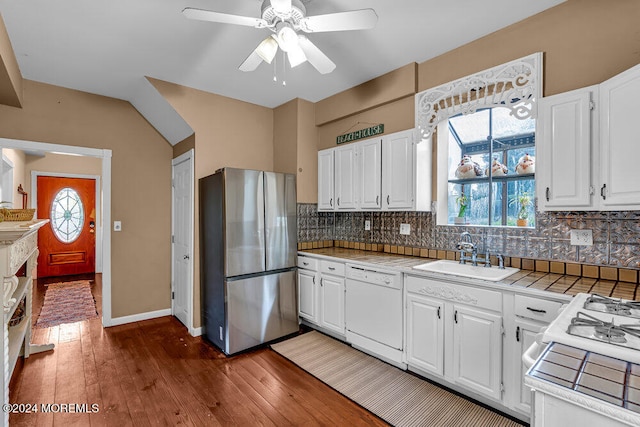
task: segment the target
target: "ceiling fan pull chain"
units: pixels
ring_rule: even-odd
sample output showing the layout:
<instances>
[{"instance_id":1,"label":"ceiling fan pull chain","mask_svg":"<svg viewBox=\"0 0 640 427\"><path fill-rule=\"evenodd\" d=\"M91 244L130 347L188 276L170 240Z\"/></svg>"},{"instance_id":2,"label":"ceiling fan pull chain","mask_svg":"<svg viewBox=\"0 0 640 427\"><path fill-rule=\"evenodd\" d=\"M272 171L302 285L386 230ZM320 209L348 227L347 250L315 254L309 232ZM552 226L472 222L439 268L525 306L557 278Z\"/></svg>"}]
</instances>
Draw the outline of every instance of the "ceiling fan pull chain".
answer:
<instances>
[{"instance_id":1,"label":"ceiling fan pull chain","mask_svg":"<svg viewBox=\"0 0 640 427\"><path fill-rule=\"evenodd\" d=\"M273 81L276 82L277 82L277 54L273 59Z\"/></svg>"},{"instance_id":2,"label":"ceiling fan pull chain","mask_svg":"<svg viewBox=\"0 0 640 427\"><path fill-rule=\"evenodd\" d=\"M285 86L286 86L286 62L285 53L283 50L282 55L282 85Z\"/></svg>"}]
</instances>

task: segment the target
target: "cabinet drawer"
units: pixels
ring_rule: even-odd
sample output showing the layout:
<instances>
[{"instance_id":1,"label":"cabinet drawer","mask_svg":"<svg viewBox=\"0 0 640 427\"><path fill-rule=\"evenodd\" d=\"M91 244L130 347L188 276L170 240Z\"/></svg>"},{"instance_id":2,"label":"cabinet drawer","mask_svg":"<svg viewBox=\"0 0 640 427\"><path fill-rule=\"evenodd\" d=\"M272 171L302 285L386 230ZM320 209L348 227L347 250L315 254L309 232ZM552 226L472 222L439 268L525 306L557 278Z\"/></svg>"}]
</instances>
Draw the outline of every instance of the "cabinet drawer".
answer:
<instances>
[{"instance_id":1,"label":"cabinet drawer","mask_svg":"<svg viewBox=\"0 0 640 427\"><path fill-rule=\"evenodd\" d=\"M520 317L537 320L542 322L549 323L555 319L562 304L561 302L547 300L520 295L515 295L515 315Z\"/></svg>"},{"instance_id":2,"label":"cabinet drawer","mask_svg":"<svg viewBox=\"0 0 640 427\"><path fill-rule=\"evenodd\" d=\"M455 284L429 279L412 276L407 276L405 283L407 292L465 304L498 312L502 312L502 292L468 286Z\"/></svg>"},{"instance_id":3,"label":"cabinet drawer","mask_svg":"<svg viewBox=\"0 0 640 427\"><path fill-rule=\"evenodd\" d=\"M320 272L322 273L334 275L344 277L345 273L345 264L343 263L336 262L324 260L320 260Z\"/></svg>"},{"instance_id":4,"label":"cabinet drawer","mask_svg":"<svg viewBox=\"0 0 640 427\"><path fill-rule=\"evenodd\" d=\"M297 261L297 265L299 268L316 271L318 270L318 260L316 259L305 256L298 256Z\"/></svg>"}]
</instances>

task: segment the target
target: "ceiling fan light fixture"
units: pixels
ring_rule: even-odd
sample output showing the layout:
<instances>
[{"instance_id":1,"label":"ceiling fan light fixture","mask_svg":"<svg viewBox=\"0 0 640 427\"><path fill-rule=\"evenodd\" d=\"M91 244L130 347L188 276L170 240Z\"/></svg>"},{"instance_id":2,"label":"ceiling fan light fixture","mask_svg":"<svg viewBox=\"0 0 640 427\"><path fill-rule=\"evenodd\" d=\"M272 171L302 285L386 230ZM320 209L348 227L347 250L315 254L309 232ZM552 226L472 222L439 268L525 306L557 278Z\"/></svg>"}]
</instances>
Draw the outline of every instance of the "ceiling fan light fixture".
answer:
<instances>
[{"instance_id":1,"label":"ceiling fan light fixture","mask_svg":"<svg viewBox=\"0 0 640 427\"><path fill-rule=\"evenodd\" d=\"M277 52L278 48L278 43L274 38L270 36L261 42L256 49L256 53L266 62L270 64L275 56Z\"/></svg>"},{"instance_id":2,"label":"ceiling fan light fixture","mask_svg":"<svg viewBox=\"0 0 640 427\"><path fill-rule=\"evenodd\" d=\"M292 49L294 49L299 46L298 41L298 36L295 30L287 23L283 23L277 31L277 36L280 47L283 51L288 52Z\"/></svg>"}]
</instances>

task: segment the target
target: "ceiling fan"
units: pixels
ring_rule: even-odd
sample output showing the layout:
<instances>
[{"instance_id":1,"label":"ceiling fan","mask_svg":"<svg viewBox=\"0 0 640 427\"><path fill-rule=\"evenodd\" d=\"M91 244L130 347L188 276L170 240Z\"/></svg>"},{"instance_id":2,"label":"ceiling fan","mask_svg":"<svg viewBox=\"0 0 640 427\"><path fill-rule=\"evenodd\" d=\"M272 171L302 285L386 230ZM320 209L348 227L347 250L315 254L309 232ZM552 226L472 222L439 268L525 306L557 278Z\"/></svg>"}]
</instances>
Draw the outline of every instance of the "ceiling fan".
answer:
<instances>
[{"instance_id":1,"label":"ceiling fan","mask_svg":"<svg viewBox=\"0 0 640 427\"><path fill-rule=\"evenodd\" d=\"M273 32L270 36L263 40L238 68L243 71L253 71L264 61L270 64L273 60L279 48L285 53L292 68L307 61L312 65L322 74L330 73L337 66L315 45L303 34L297 33L301 31L306 33L340 31L369 29L374 27L378 18L373 9L365 9L311 16L306 16L306 8L300 0L263 0L260 18L249 17L193 8L185 8L182 13L188 18L198 20L254 27L259 29L266 28Z\"/></svg>"}]
</instances>

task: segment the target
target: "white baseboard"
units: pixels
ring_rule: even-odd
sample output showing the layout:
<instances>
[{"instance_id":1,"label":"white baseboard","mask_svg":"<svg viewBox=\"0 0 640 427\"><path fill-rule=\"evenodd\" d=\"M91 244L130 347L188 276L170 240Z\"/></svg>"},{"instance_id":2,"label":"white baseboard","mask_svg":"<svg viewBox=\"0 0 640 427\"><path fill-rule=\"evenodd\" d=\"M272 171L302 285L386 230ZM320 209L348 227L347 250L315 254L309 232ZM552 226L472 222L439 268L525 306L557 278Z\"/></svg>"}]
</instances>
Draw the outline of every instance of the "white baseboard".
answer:
<instances>
[{"instance_id":1,"label":"white baseboard","mask_svg":"<svg viewBox=\"0 0 640 427\"><path fill-rule=\"evenodd\" d=\"M166 309L143 313L115 318L111 319L111 326L115 326L140 321L166 316L170 316L172 313L170 308Z\"/></svg>"},{"instance_id":2,"label":"white baseboard","mask_svg":"<svg viewBox=\"0 0 640 427\"><path fill-rule=\"evenodd\" d=\"M197 337L202 335L203 332L203 328L201 327L197 327L199 328L191 328L189 332L193 337Z\"/></svg>"}]
</instances>

